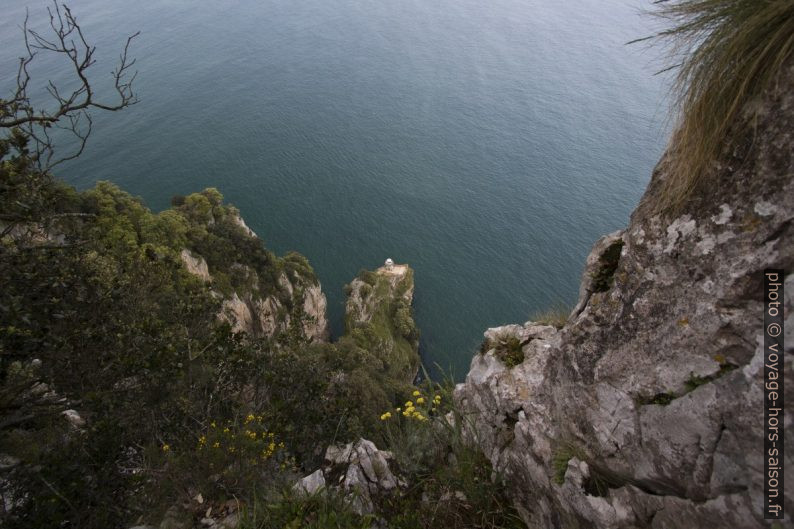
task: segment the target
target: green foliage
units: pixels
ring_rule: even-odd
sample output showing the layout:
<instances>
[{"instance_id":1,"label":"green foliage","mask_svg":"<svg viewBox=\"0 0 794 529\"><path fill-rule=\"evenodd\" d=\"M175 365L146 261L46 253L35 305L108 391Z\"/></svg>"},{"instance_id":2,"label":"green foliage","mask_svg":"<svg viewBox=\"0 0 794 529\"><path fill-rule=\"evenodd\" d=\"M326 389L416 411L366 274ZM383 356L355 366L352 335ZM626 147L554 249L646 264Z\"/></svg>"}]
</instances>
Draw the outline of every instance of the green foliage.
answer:
<instances>
[{"instance_id":1,"label":"green foliage","mask_svg":"<svg viewBox=\"0 0 794 529\"><path fill-rule=\"evenodd\" d=\"M614 274L618 266L621 253L624 243L621 239L612 243L603 253L599 259L599 266L592 276L592 286L593 292L606 292L611 288L613 281Z\"/></svg>"},{"instance_id":2,"label":"green foliage","mask_svg":"<svg viewBox=\"0 0 794 529\"><path fill-rule=\"evenodd\" d=\"M379 363L374 356L347 337L334 344L314 344L301 350L275 348L261 351L262 361L261 384L253 396L258 412L264 416L266 423L279 433L288 447L298 458L304 470L314 470L325 448L331 444L352 441L362 436L372 435L379 427L377 418L383 408L391 406L395 395L388 382L379 371Z\"/></svg>"},{"instance_id":3,"label":"green foliage","mask_svg":"<svg viewBox=\"0 0 794 529\"><path fill-rule=\"evenodd\" d=\"M739 366L726 362L722 362L719 371L712 375L702 377L698 376L693 373L690 373L690 377L685 383L685 393L691 392L702 385L711 382L736 369Z\"/></svg>"},{"instance_id":4,"label":"green foliage","mask_svg":"<svg viewBox=\"0 0 794 529\"><path fill-rule=\"evenodd\" d=\"M706 376L700 376L690 373L690 377L684 382L684 390L678 393L672 392L657 393L651 396L636 396L635 401L638 406L653 404L663 406L667 406L674 400L696 389L701 386L714 381L737 368L737 366L721 359L720 369L716 373Z\"/></svg>"},{"instance_id":5,"label":"green foliage","mask_svg":"<svg viewBox=\"0 0 794 529\"><path fill-rule=\"evenodd\" d=\"M714 166L721 156L730 151L728 146L735 143L753 126L758 110L742 115L750 102L760 98L765 91L775 89L781 73L791 60L794 49L794 4L789 0L677 0L668 2L658 2L657 16L672 23L672 27L658 33L656 37L673 42L671 63L678 68L676 89L677 95L678 123L671 142L672 152L656 210L677 212L692 194L710 185L716 185Z\"/></svg>"},{"instance_id":6,"label":"green foliage","mask_svg":"<svg viewBox=\"0 0 794 529\"><path fill-rule=\"evenodd\" d=\"M413 310L403 297L406 291L413 286L413 272L409 270L403 278L396 285L392 285L388 277L374 272L363 270L358 275L365 284L359 286L362 298L366 298L366 303L373 307L372 316L367 322L357 322L349 314L346 323L347 334L352 337L361 348L371 351L381 360L383 375L386 379L392 381L392 386L405 386L411 384L418 371L419 365L418 344L419 332L413 319Z\"/></svg>"},{"instance_id":7,"label":"green foliage","mask_svg":"<svg viewBox=\"0 0 794 529\"><path fill-rule=\"evenodd\" d=\"M373 287L377 284L378 280L377 273L366 269L361 269L357 277L367 284Z\"/></svg>"},{"instance_id":8,"label":"green foliage","mask_svg":"<svg viewBox=\"0 0 794 529\"><path fill-rule=\"evenodd\" d=\"M572 443L564 442L560 442L553 452L552 459L553 481L558 485L563 485L568 466L569 459L576 458L585 461L586 457L582 450Z\"/></svg>"},{"instance_id":9,"label":"green foliage","mask_svg":"<svg viewBox=\"0 0 794 529\"><path fill-rule=\"evenodd\" d=\"M0 410L5 418L0 427L0 450L21 459L4 484L4 495L24 499L4 521L6 527L57 526L65 523L86 528L120 526L141 511L158 512L187 494L188 484L213 483L208 492L245 495L251 486L243 478L274 481L276 473L263 473L260 465L234 466L231 461L203 460L195 445L213 421L236 421L238 412L251 402L249 388L263 388L263 356L272 352L270 343L244 343L216 318L221 305L204 283L185 271L178 254L187 243L215 245L264 272L259 278L274 282L281 264L230 220L217 191L208 190L190 203L212 207L213 226L196 225L194 213L176 209L154 215L138 200L105 181L80 195L42 175L29 175L39 179L36 215L23 219L35 234L29 237L6 236L0 249L0 271L5 281L0 296ZM74 434L59 412L73 404L89 422L83 434ZM233 275L235 269L217 255L217 270L226 270L237 284L247 278ZM18 200L23 193L9 185L1 200ZM35 223L46 218L57 218L59 222ZM323 443L327 439L316 435L310 439ZM40 391L42 383L54 393Z\"/></svg>"},{"instance_id":10,"label":"green foliage","mask_svg":"<svg viewBox=\"0 0 794 529\"><path fill-rule=\"evenodd\" d=\"M452 406L452 392L455 386L450 379L441 384L426 382L410 395L411 406L406 406L408 402L382 415L381 420L386 425L380 445L393 452L395 466L411 486L400 494L385 495L378 498L377 510L384 515L390 527L410 529L420 527L503 528L524 527L507 494L507 484L496 474L481 451L466 441L463 432L467 419Z\"/></svg>"},{"instance_id":11,"label":"green foliage","mask_svg":"<svg viewBox=\"0 0 794 529\"><path fill-rule=\"evenodd\" d=\"M418 340L418 331L414 321L411 307L400 298L394 305L393 326L403 338L412 342Z\"/></svg>"},{"instance_id":12,"label":"green foliage","mask_svg":"<svg viewBox=\"0 0 794 529\"><path fill-rule=\"evenodd\" d=\"M511 334L507 334L502 336L497 337L494 343L483 344L481 348L487 352L492 346L495 356L501 360L508 368L514 367L524 361L523 345L517 336Z\"/></svg>"},{"instance_id":13,"label":"green foliage","mask_svg":"<svg viewBox=\"0 0 794 529\"><path fill-rule=\"evenodd\" d=\"M324 491L311 495L300 494L287 488L276 501L268 501L260 497L251 505L243 509L238 529L368 529L372 527L374 517L357 515L352 509L350 503L340 494Z\"/></svg>"},{"instance_id":14,"label":"green foliage","mask_svg":"<svg viewBox=\"0 0 794 529\"><path fill-rule=\"evenodd\" d=\"M288 252L283 258L283 267L290 277L294 277L296 276L308 284L317 284L316 276L314 271L306 257L296 252Z\"/></svg>"}]
</instances>

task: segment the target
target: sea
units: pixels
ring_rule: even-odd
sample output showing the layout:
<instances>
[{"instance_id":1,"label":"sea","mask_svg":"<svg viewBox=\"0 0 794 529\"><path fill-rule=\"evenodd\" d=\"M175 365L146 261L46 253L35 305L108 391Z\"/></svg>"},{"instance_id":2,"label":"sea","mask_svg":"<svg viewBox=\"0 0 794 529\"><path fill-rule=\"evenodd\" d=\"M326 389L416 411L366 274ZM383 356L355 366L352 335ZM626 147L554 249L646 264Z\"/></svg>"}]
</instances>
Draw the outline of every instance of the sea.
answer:
<instances>
[{"instance_id":1,"label":"sea","mask_svg":"<svg viewBox=\"0 0 794 529\"><path fill-rule=\"evenodd\" d=\"M421 332L421 356L430 376L463 379L488 327L524 322L550 307L568 309L575 303L585 257L598 237L626 226L669 136L669 76L656 74L664 67L664 49L644 43L627 44L659 29L649 0L72 0L67 3L95 50L96 63L88 70L100 101L114 101L110 74L128 36L140 31L129 47L137 72L134 87L140 103L119 112L95 112L93 132L82 156L57 168L57 176L82 190L106 179L139 196L156 212L168 207L172 196L214 187L239 209L247 223L277 255L293 249L307 256L323 284L334 336L343 333L344 287L362 268L373 269L389 257L416 270L415 317ZM4 0L0 31L0 98L14 86L18 56L23 55L22 24L28 12L29 26L46 36L49 1ZM31 92L45 108L47 79L68 88L70 76L63 58L39 54L31 69ZM59 146L65 154L71 145L65 138Z\"/></svg>"}]
</instances>

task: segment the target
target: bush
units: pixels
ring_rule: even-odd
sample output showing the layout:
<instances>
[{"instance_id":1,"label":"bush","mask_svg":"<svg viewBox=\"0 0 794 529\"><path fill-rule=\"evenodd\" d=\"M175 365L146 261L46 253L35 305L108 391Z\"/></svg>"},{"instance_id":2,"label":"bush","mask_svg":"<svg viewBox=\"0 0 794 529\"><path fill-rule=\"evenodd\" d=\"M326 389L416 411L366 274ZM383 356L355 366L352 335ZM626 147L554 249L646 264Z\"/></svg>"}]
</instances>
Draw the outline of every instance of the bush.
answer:
<instances>
[{"instance_id":1,"label":"bush","mask_svg":"<svg viewBox=\"0 0 794 529\"><path fill-rule=\"evenodd\" d=\"M486 353L493 346L495 356L501 360L508 368L514 367L524 361L523 345L517 336L508 333L502 336L496 337L495 343L485 344L481 347L481 351L484 349Z\"/></svg>"},{"instance_id":2,"label":"bush","mask_svg":"<svg viewBox=\"0 0 794 529\"><path fill-rule=\"evenodd\" d=\"M463 431L467 426L466 419L451 406L452 383L449 379L443 384L426 383L412 393L403 405L383 413L381 420L387 426L380 444L393 453L396 468L411 486L404 493L378 497L378 508L392 528L417 528L455 527L468 528L524 527L507 494L507 486L493 470L489 462L478 448L467 443ZM446 418L447 414L452 414L452 421Z\"/></svg>"},{"instance_id":3,"label":"bush","mask_svg":"<svg viewBox=\"0 0 794 529\"><path fill-rule=\"evenodd\" d=\"M277 500L268 502L260 496L256 501L243 509L238 529L297 529L301 528L312 529L370 529L374 520L374 516L362 516L355 513L343 495L324 490L312 495L300 494L290 489L285 489Z\"/></svg>"}]
</instances>

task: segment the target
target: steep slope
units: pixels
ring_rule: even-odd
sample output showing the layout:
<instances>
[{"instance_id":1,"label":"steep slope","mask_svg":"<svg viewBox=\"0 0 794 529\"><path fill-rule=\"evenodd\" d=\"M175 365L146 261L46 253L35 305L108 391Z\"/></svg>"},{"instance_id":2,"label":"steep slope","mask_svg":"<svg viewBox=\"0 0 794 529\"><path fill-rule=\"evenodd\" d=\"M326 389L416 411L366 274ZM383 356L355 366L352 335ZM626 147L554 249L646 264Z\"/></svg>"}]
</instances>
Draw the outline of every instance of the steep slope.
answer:
<instances>
[{"instance_id":1,"label":"steep slope","mask_svg":"<svg viewBox=\"0 0 794 529\"><path fill-rule=\"evenodd\" d=\"M483 353L474 357L466 382L456 387L456 401L471 420L471 438L512 483L514 498L528 527L602 528L627 527L767 527L763 519L763 273L766 268L786 269L786 322L788 329L784 377L792 378L792 300L794 260L794 131L794 70L790 66L776 91L751 104L759 111L754 131L722 157L724 164L714 168L713 184L691 198L673 219L655 213L668 169L669 152L657 166L648 189L627 228L599 240L587 260L579 301L563 330L528 323L489 331ZM524 358L505 363L508 343L517 344ZM785 506L788 513L794 512L794 486L787 486ZM784 442L794 447L794 436L787 416ZM794 463L790 449L784 466ZM785 397L793 397L790 384Z\"/></svg>"},{"instance_id":2,"label":"steep slope","mask_svg":"<svg viewBox=\"0 0 794 529\"><path fill-rule=\"evenodd\" d=\"M189 225L185 238L185 247L179 256L189 271L209 284L215 294L222 299L221 318L229 322L235 332L244 332L256 338L286 339L287 335L312 341L328 341L329 333L326 311L327 301L320 284L306 258L292 251L280 259L265 249L260 239L245 223L235 208L223 204L221 195L213 188L185 197L176 197L174 211L188 219Z\"/></svg>"}]
</instances>

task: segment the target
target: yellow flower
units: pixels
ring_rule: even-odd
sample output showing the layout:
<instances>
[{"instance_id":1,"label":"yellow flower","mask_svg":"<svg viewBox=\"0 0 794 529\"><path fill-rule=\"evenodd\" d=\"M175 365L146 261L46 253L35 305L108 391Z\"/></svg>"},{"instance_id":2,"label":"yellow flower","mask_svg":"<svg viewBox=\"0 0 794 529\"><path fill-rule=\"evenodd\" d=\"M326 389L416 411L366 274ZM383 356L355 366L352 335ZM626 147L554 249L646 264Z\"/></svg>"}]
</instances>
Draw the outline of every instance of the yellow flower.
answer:
<instances>
[{"instance_id":1,"label":"yellow flower","mask_svg":"<svg viewBox=\"0 0 794 529\"><path fill-rule=\"evenodd\" d=\"M410 400L406 402L405 405L406 408L410 408L414 406L412 400L411 402Z\"/></svg>"},{"instance_id":2,"label":"yellow flower","mask_svg":"<svg viewBox=\"0 0 794 529\"><path fill-rule=\"evenodd\" d=\"M212 446L217 449L218 448L220 448L220 444L219 442L215 442Z\"/></svg>"},{"instance_id":3,"label":"yellow flower","mask_svg":"<svg viewBox=\"0 0 794 529\"><path fill-rule=\"evenodd\" d=\"M416 399L417 404L424 404L425 400L423 397L420 397Z\"/></svg>"},{"instance_id":4,"label":"yellow flower","mask_svg":"<svg viewBox=\"0 0 794 529\"><path fill-rule=\"evenodd\" d=\"M205 443L206 445L206 438L203 434L202 436L200 436L198 440L199 444L203 446Z\"/></svg>"},{"instance_id":5,"label":"yellow flower","mask_svg":"<svg viewBox=\"0 0 794 529\"><path fill-rule=\"evenodd\" d=\"M415 397L422 395L420 394L422 393L418 390L416 390L411 394Z\"/></svg>"},{"instance_id":6,"label":"yellow flower","mask_svg":"<svg viewBox=\"0 0 794 529\"><path fill-rule=\"evenodd\" d=\"M230 431L231 430L227 427L226 426L223 430L223 433L229 433Z\"/></svg>"},{"instance_id":7,"label":"yellow flower","mask_svg":"<svg viewBox=\"0 0 794 529\"><path fill-rule=\"evenodd\" d=\"M170 449L170 445L166 443L162 445L162 451L164 452L168 452Z\"/></svg>"},{"instance_id":8,"label":"yellow flower","mask_svg":"<svg viewBox=\"0 0 794 529\"><path fill-rule=\"evenodd\" d=\"M215 421L212 421L210 425L212 428L216 428L216 426L217 426Z\"/></svg>"},{"instance_id":9,"label":"yellow flower","mask_svg":"<svg viewBox=\"0 0 794 529\"><path fill-rule=\"evenodd\" d=\"M380 420L383 421L388 420L392 416L390 412L386 412L380 416Z\"/></svg>"},{"instance_id":10,"label":"yellow flower","mask_svg":"<svg viewBox=\"0 0 794 529\"><path fill-rule=\"evenodd\" d=\"M249 413L245 420L246 425L247 424L255 420L256 419L254 415Z\"/></svg>"},{"instance_id":11,"label":"yellow flower","mask_svg":"<svg viewBox=\"0 0 794 529\"><path fill-rule=\"evenodd\" d=\"M396 410L396 412L401 412L402 410L402 408L401 407L397 407Z\"/></svg>"}]
</instances>

